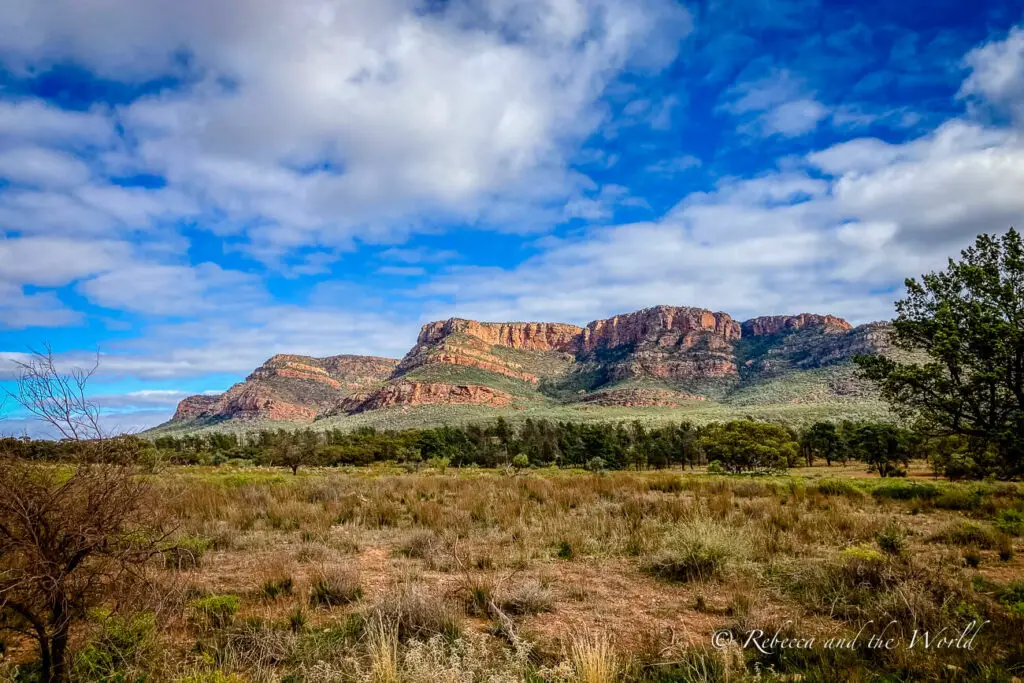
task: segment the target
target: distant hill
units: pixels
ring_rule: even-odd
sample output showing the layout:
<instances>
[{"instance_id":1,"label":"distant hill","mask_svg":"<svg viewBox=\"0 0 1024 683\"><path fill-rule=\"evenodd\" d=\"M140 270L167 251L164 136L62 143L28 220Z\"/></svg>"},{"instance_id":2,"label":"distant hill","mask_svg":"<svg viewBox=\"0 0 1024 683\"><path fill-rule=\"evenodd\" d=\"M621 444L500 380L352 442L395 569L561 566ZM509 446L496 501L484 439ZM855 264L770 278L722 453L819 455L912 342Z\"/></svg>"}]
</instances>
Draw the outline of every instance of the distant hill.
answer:
<instances>
[{"instance_id":1,"label":"distant hill","mask_svg":"<svg viewBox=\"0 0 1024 683\"><path fill-rule=\"evenodd\" d=\"M546 415L563 419L645 415L682 417L686 414L794 414L801 406L835 414L883 411L872 388L857 378L851 359L857 354L890 353L887 322L854 327L837 316L812 314L759 317L739 323L725 313L685 307L659 306L591 322L584 327L560 323L493 323L453 318L424 325L413 348L401 359L346 355L318 358L290 355L275 355L243 381L219 396L193 396L182 401L171 421L154 429L158 432L216 428L246 429L259 425L408 426L462 421L504 414Z\"/></svg>"}]
</instances>

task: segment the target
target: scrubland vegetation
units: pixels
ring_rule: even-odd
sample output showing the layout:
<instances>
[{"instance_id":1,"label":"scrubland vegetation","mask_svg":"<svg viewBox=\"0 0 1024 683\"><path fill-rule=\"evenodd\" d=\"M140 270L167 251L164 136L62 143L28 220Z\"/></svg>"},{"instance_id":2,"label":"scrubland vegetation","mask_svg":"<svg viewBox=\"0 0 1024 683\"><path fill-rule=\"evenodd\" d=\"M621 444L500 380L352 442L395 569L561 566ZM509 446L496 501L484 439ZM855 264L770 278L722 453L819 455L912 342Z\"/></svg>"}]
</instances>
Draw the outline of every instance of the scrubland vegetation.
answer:
<instances>
[{"instance_id":1,"label":"scrubland vegetation","mask_svg":"<svg viewBox=\"0 0 1024 683\"><path fill-rule=\"evenodd\" d=\"M720 476L674 471L593 473L545 468L514 472L433 466L411 474L398 467L310 469L296 477L284 471L244 466L173 468L144 477L160 528L172 531L144 567L151 589L135 593L131 605L96 604L71 634L70 676L76 680L299 681L649 680L654 681L771 680L868 680L883 671L903 680L1009 680L1024 664L1024 569L1019 536L1024 530L1024 492L1017 483L945 483L910 478L881 481L859 465L804 468L789 476ZM753 630L790 637L853 637L862 627L909 640L914 631L964 630L971 621L985 622L970 649L869 649L865 637L854 649L712 648L711 633L727 628L739 643ZM4 675L25 680L39 664L27 639L5 639Z\"/></svg>"}]
</instances>

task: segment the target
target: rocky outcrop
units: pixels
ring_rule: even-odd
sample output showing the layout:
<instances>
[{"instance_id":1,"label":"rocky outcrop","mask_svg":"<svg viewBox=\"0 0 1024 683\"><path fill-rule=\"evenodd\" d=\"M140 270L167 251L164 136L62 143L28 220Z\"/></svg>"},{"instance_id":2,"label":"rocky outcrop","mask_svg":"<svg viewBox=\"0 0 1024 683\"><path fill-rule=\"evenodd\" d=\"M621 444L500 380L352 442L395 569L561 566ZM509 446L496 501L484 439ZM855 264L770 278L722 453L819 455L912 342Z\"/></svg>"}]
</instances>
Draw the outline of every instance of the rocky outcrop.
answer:
<instances>
[{"instance_id":1,"label":"rocky outcrop","mask_svg":"<svg viewBox=\"0 0 1024 683\"><path fill-rule=\"evenodd\" d=\"M685 340L691 347L704 335L715 336L725 343L741 338L741 327L729 315L696 308L664 306L659 306L589 323L583 331L579 351L584 354L603 348L609 349L654 340L664 345L679 344Z\"/></svg>"},{"instance_id":2,"label":"rocky outcrop","mask_svg":"<svg viewBox=\"0 0 1024 683\"><path fill-rule=\"evenodd\" d=\"M533 354L542 353L567 355L576 349L583 328L559 323L482 323L470 320L455 318L423 325L415 347L402 359L394 374L395 378L403 376L418 368L434 364L470 367L536 384L540 378L537 373L531 372L514 359L496 354L495 349L505 349Z\"/></svg>"},{"instance_id":3,"label":"rocky outcrop","mask_svg":"<svg viewBox=\"0 0 1024 683\"><path fill-rule=\"evenodd\" d=\"M338 408L338 412L355 413L398 406L413 406L435 404L481 405L495 407L503 407L510 404L512 398L509 394L489 387L477 385L459 385L402 381L394 384L387 385L369 394L353 395L342 401Z\"/></svg>"},{"instance_id":4,"label":"rocky outcrop","mask_svg":"<svg viewBox=\"0 0 1024 683\"><path fill-rule=\"evenodd\" d=\"M222 395L195 395L186 398L179 402L177 409L172 419L177 421L209 417L215 415L219 407Z\"/></svg>"},{"instance_id":5,"label":"rocky outcrop","mask_svg":"<svg viewBox=\"0 0 1024 683\"><path fill-rule=\"evenodd\" d=\"M398 363L395 359L367 356L345 355L317 358L286 354L279 354L271 358L249 375L246 381L263 380L270 380L274 378L291 378L321 383L336 389L344 387L358 389L370 383L381 381L390 375Z\"/></svg>"},{"instance_id":6,"label":"rocky outcrop","mask_svg":"<svg viewBox=\"0 0 1024 683\"><path fill-rule=\"evenodd\" d=\"M575 352L579 336L583 329L576 326L560 323L536 323L532 322L498 323L488 323L456 318L435 322L423 326L417 340L417 345L427 345L434 344L457 333L469 335L489 345L525 350Z\"/></svg>"},{"instance_id":7,"label":"rocky outcrop","mask_svg":"<svg viewBox=\"0 0 1024 683\"><path fill-rule=\"evenodd\" d=\"M767 316L754 318L743 322L741 326L743 337L767 336L807 329L817 329L827 333L840 333L849 331L853 328L846 320L829 315L823 315L805 313L797 315Z\"/></svg>"},{"instance_id":8,"label":"rocky outcrop","mask_svg":"<svg viewBox=\"0 0 1024 683\"><path fill-rule=\"evenodd\" d=\"M640 388L623 388L596 392L583 397L583 402L597 405L608 406L633 407L678 407L690 401L705 401L706 397L698 395L689 394L662 389Z\"/></svg>"},{"instance_id":9,"label":"rocky outcrop","mask_svg":"<svg viewBox=\"0 0 1024 683\"><path fill-rule=\"evenodd\" d=\"M213 421L229 419L309 422L334 406L347 395L379 385L390 376L398 362L394 359L365 356L344 355L319 358L286 354L280 354L272 357L248 376L245 381L235 385L222 394L214 396L203 395L189 397L180 402L173 419Z\"/></svg>"}]
</instances>

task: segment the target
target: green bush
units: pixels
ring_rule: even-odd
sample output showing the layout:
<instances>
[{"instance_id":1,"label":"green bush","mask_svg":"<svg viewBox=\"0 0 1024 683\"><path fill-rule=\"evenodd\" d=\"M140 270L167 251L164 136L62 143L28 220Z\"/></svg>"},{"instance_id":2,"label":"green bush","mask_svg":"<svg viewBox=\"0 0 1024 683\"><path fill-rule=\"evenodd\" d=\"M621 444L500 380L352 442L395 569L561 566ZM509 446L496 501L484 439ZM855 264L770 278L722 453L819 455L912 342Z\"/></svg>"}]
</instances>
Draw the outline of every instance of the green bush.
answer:
<instances>
[{"instance_id":1,"label":"green bush","mask_svg":"<svg viewBox=\"0 0 1024 683\"><path fill-rule=\"evenodd\" d=\"M819 492L825 495L840 495L855 498L861 497L863 495L853 482L846 480L829 478L831 479L824 479L817 483L816 488Z\"/></svg>"},{"instance_id":2,"label":"green bush","mask_svg":"<svg viewBox=\"0 0 1024 683\"><path fill-rule=\"evenodd\" d=\"M75 680L126 680L126 669L145 663L155 649L156 643L156 622L154 613L141 613L127 616L104 614L98 615L101 628L75 656L72 665Z\"/></svg>"},{"instance_id":3,"label":"green bush","mask_svg":"<svg viewBox=\"0 0 1024 683\"><path fill-rule=\"evenodd\" d=\"M1009 609L1014 614L1024 617L1024 581L1018 580L1008 584L1000 590L998 601Z\"/></svg>"},{"instance_id":4,"label":"green bush","mask_svg":"<svg viewBox=\"0 0 1024 683\"><path fill-rule=\"evenodd\" d=\"M893 555L901 555L907 545L906 534L900 526L890 521L876 536L876 542L883 551Z\"/></svg>"},{"instance_id":5,"label":"green bush","mask_svg":"<svg viewBox=\"0 0 1024 683\"><path fill-rule=\"evenodd\" d=\"M591 472L599 472L605 470L607 463L602 457L594 457L587 461L586 465L586 469Z\"/></svg>"},{"instance_id":6,"label":"green bush","mask_svg":"<svg viewBox=\"0 0 1024 683\"><path fill-rule=\"evenodd\" d=\"M264 597L269 600L275 600L279 597L292 595L294 587L294 580L290 577L279 577L269 579L265 581L261 589Z\"/></svg>"},{"instance_id":7,"label":"green bush","mask_svg":"<svg viewBox=\"0 0 1024 683\"><path fill-rule=\"evenodd\" d=\"M996 546L998 539L997 535L990 529L984 526L968 522L958 522L948 526L932 536L930 541L959 546L974 546L984 549L991 549Z\"/></svg>"},{"instance_id":8,"label":"green bush","mask_svg":"<svg viewBox=\"0 0 1024 683\"><path fill-rule=\"evenodd\" d=\"M935 507L943 509L962 511L975 509L979 507L984 496L984 492L980 489L951 488L943 492L933 500Z\"/></svg>"},{"instance_id":9,"label":"green bush","mask_svg":"<svg viewBox=\"0 0 1024 683\"><path fill-rule=\"evenodd\" d=\"M207 537L181 537L175 540L174 545L162 551L165 567L169 569L182 570L193 569L199 567L205 553L213 547L213 541Z\"/></svg>"},{"instance_id":10,"label":"green bush","mask_svg":"<svg viewBox=\"0 0 1024 683\"><path fill-rule=\"evenodd\" d=\"M1005 509L1000 511L996 519L996 526L1003 532L1013 536L1019 536L1024 535L1024 511L1013 509Z\"/></svg>"},{"instance_id":11,"label":"green bush","mask_svg":"<svg viewBox=\"0 0 1024 683\"><path fill-rule=\"evenodd\" d=\"M781 425L771 423L737 420L726 423L708 425L698 442L709 460L718 460L726 470L735 473L747 471L762 472L775 472L784 470L797 460L799 451L798 444L794 434Z\"/></svg>"},{"instance_id":12,"label":"green bush","mask_svg":"<svg viewBox=\"0 0 1024 683\"><path fill-rule=\"evenodd\" d=\"M512 460L512 465L516 470L520 470L528 468L530 464L529 458L527 454L523 453L518 453Z\"/></svg>"},{"instance_id":13,"label":"green bush","mask_svg":"<svg viewBox=\"0 0 1024 683\"><path fill-rule=\"evenodd\" d=\"M719 575L735 555L735 545L721 527L709 521L704 520L690 523L677 530L668 540L665 548L651 556L642 565L643 569L653 575L667 580L684 582L693 581L707 581Z\"/></svg>"},{"instance_id":14,"label":"green bush","mask_svg":"<svg viewBox=\"0 0 1024 683\"><path fill-rule=\"evenodd\" d=\"M707 472L710 474L725 474L726 471L720 460L712 460L707 467Z\"/></svg>"},{"instance_id":15,"label":"green bush","mask_svg":"<svg viewBox=\"0 0 1024 683\"><path fill-rule=\"evenodd\" d=\"M198 599L190 604L192 623L198 626L213 629L223 629L232 624L235 616L240 608L241 602L238 596L226 594L224 595L214 595Z\"/></svg>"},{"instance_id":16,"label":"green bush","mask_svg":"<svg viewBox=\"0 0 1024 683\"><path fill-rule=\"evenodd\" d=\"M871 494L877 498L885 498L893 500L931 500L939 496L942 492L940 488L932 484L911 482L888 482L874 488Z\"/></svg>"}]
</instances>

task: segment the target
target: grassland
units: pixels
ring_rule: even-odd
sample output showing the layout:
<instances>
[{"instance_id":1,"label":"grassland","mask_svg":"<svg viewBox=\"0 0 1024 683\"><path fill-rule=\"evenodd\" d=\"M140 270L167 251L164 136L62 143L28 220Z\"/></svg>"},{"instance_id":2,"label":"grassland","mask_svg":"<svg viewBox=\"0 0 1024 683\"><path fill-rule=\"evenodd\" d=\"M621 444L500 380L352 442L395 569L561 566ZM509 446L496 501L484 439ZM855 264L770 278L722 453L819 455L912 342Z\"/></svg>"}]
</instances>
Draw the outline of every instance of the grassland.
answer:
<instances>
[{"instance_id":1,"label":"grassland","mask_svg":"<svg viewBox=\"0 0 1024 683\"><path fill-rule=\"evenodd\" d=\"M75 634L76 674L80 680L279 681L635 681L858 680L1012 680L1024 662L1024 562L1019 535L1024 531L1024 491L1019 484L954 484L931 481L918 464L906 480L879 481L859 466L799 469L784 477L733 477L674 471L594 474L576 471L403 470L393 467L314 470L295 476L261 468L173 468L152 476L156 509L176 531L174 547L153 570L154 591L136 602L133 617L95 615L88 628ZM914 632L961 631L971 623L987 621L969 647L907 648ZM812 648L739 646L756 630L781 637L818 639ZM0 665L9 679L31 653L11 641ZM868 647L868 636L883 632L899 643L891 648ZM855 648L826 648L827 637L855 639ZM727 630L734 643L715 650L711 634Z\"/></svg>"}]
</instances>

